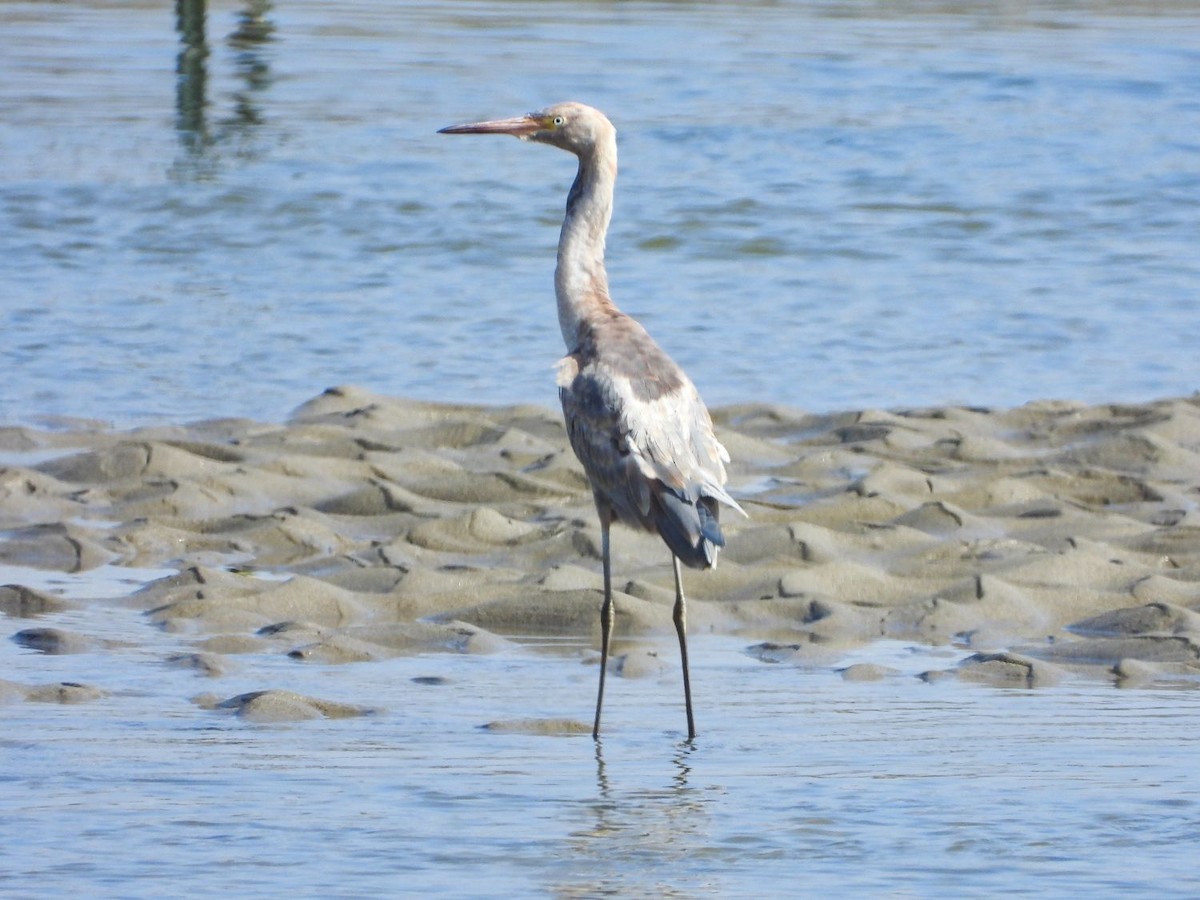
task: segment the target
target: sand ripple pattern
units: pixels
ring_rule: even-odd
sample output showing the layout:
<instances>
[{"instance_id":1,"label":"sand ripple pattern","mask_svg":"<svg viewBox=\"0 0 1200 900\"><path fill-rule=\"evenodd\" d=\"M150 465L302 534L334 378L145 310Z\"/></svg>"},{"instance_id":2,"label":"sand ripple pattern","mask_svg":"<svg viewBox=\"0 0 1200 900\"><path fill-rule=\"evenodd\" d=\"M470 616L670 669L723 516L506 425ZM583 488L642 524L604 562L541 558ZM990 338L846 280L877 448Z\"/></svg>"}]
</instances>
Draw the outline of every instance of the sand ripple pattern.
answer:
<instances>
[{"instance_id":1,"label":"sand ripple pattern","mask_svg":"<svg viewBox=\"0 0 1200 900\"><path fill-rule=\"evenodd\" d=\"M220 678L232 653L280 652L300 661L363 662L409 652L494 652L516 639L597 636L600 577L598 533L587 483L569 450L558 412L529 406L494 408L409 402L342 386L301 405L285 425L229 419L119 433L88 422L50 430L0 428L0 562L67 572L108 564L178 569L120 602L143 609L148 623L193 640L196 650L171 661ZM745 636L751 654L768 662L822 667L844 649L885 637L966 647L976 652L954 672L959 678L1028 685L1051 684L1080 671L1132 684L1200 677L1200 400L1194 397L1134 405L1032 404L1012 410L949 408L814 415L774 406L750 405L719 409L713 418L734 459L731 487L752 518L729 521L729 547L715 572L690 578L692 629ZM656 539L614 530L617 638L670 634L671 575L666 550ZM101 652L104 644L29 623L71 605L29 586L0 587L0 608L15 624L16 640L48 652ZM355 714L309 698L257 695L207 701L209 707L265 718ZM633 676L661 671L656 655L632 647L613 662L617 673ZM8 685L8 696L81 698L79 687ZM887 677L858 667L847 678Z\"/></svg>"}]
</instances>

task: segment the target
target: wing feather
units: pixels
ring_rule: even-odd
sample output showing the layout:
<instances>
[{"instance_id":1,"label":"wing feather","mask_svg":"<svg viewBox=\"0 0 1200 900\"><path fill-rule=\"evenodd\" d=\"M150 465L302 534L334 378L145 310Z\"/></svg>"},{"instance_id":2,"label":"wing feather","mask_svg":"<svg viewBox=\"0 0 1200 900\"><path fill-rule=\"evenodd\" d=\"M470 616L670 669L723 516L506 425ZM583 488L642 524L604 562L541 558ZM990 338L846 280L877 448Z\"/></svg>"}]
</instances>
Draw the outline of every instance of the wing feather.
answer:
<instances>
[{"instance_id":1,"label":"wing feather","mask_svg":"<svg viewBox=\"0 0 1200 900\"><path fill-rule=\"evenodd\" d=\"M598 505L605 504L618 520L661 533L677 556L693 565L712 564L721 541L714 500L745 513L724 488L729 454L715 436L709 414L692 382L635 321L620 314L588 333L578 350L560 362L557 380L571 444L589 476ZM693 553L690 561L677 546ZM664 516L671 521L664 529Z\"/></svg>"}]
</instances>

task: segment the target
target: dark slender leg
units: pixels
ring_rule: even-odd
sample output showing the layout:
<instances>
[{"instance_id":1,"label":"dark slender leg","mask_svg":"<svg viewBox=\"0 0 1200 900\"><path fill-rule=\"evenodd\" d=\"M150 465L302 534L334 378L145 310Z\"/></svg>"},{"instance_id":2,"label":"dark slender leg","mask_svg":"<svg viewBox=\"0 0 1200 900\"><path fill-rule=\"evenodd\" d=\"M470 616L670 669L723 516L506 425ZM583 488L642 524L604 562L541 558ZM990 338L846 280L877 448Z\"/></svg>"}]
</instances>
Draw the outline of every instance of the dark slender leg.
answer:
<instances>
[{"instance_id":1,"label":"dark slender leg","mask_svg":"<svg viewBox=\"0 0 1200 900\"><path fill-rule=\"evenodd\" d=\"M604 693L605 681L614 616L611 582L610 543L610 523L601 518L604 594L604 598L600 613L601 633L601 660L598 692L593 733L594 740L599 738L601 715Z\"/></svg>"},{"instance_id":2,"label":"dark slender leg","mask_svg":"<svg viewBox=\"0 0 1200 900\"><path fill-rule=\"evenodd\" d=\"M688 727L688 739L693 740L696 735L691 694L686 637L686 616L685 601L682 584L681 565L678 557L672 556L676 589L676 599L673 617L680 644L686 712Z\"/></svg>"}]
</instances>

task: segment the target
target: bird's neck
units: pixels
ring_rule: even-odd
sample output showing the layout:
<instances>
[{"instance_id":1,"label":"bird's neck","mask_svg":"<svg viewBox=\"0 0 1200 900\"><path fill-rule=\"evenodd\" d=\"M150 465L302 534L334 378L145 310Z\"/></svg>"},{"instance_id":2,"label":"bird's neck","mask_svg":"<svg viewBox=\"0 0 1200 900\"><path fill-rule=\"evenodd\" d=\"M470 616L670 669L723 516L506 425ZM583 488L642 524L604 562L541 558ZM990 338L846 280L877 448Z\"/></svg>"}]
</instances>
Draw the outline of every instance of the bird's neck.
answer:
<instances>
[{"instance_id":1,"label":"bird's neck","mask_svg":"<svg viewBox=\"0 0 1200 900\"><path fill-rule=\"evenodd\" d=\"M568 196L566 214L560 235L555 282L560 327L568 350L574 351L580 341L580 326L614 307L609 295L604 259L606 233L611 219L614 187L617 173L616 143L614 134L610 140L598 143L591 155L580 157L578 174Z\"/></svg>"}]
</instances>

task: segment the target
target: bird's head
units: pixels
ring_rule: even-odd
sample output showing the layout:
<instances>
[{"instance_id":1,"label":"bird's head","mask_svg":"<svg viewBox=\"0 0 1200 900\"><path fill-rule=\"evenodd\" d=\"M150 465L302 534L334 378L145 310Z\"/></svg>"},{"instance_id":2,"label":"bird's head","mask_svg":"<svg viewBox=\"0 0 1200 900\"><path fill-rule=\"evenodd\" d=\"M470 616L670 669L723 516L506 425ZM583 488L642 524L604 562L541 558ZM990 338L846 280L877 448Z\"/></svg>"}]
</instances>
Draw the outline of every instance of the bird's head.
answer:
<instances>
[{"instance_id":1,"label":"bird's head","mask_svg":"<svg viewBox=\"0 0 1200 900\"><path fill-rule=\"evenodd\" d=\"M615 128L603 113L589 106L575 102L564 102L549 107L543 110L516 117L450 126L440 129L438 133L453 134L507 134L526 140L549 144L572 152L579 156L587 155L599 144L612 140L615 136Z\"/></svg>"}]
</instances>

